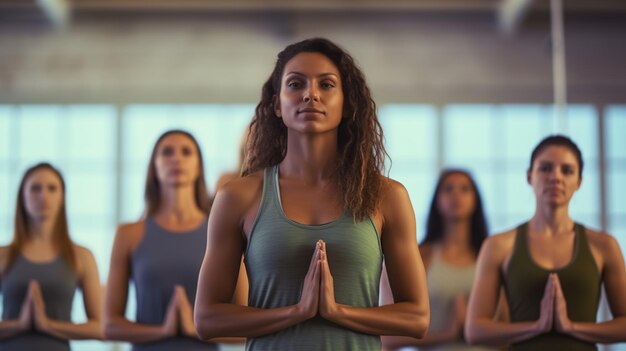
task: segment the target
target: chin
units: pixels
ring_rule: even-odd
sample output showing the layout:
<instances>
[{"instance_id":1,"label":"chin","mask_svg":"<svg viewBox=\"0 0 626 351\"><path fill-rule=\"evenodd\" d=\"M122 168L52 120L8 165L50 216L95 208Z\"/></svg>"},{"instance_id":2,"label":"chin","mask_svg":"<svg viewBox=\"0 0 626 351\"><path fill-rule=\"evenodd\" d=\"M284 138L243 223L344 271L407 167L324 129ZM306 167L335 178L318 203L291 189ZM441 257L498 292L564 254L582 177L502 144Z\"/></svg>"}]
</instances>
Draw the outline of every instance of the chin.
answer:
<instances>
[{"instance_id":1,"label":"chin","mask_svg":"<svg viewBox=\"0 0 626 351\"><path fill-rule=\"evenodd\" d=\"M167 183L170 187L177 188L187 186L191 184L191 182L185 179L173 179L167 182Z\"/></svg>"}]
</instances>

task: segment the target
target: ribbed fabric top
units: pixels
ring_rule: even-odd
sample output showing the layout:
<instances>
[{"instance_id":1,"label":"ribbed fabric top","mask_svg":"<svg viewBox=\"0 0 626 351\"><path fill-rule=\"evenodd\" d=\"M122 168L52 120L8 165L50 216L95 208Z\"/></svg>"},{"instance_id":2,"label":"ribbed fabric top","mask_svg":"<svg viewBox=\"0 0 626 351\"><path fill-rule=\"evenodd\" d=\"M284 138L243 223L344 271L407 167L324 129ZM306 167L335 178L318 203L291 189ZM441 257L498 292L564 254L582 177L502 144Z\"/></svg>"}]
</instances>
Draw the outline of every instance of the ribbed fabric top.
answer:
<instances>
[{"instance_id":1,"label":"ribbed fabric top","mask_svg":"<svg viewBox=\"0 0 626 351\"><path fill-rule=\"evenodd\" d=\"M468 298L471 291L475 274L475 264L464 267L459 267L453 266L445 262L441 256L441 250L438 248L434 248L433 252L427 273L427 282L429 294L430 308L430 321L429 332L441 332L450 326L450 318L455 305L455 299L458 294L461 294ZM480 351L495 350L487 347L467 345L462 339L444 344L427 347L420 347L420 350L436 351Z\"/></svg>"},{"instance_id":2,"label":"ribbed fabric top","mask_svg":"<svg viewBox=\"0 0 626 351\"><path fill-rule=\"evenodd\" d=\"M46 263L36 263L26 259L23 255L19 255L11 267L3 276L1 282L1 287L3 298L3 319L18 319L23 301L27 293L30 280L37 280L41 288L47 316L51 319L65 321L70 321L71 317L72 303L78 280L76 273L72 270L61 256L57 256L54 260ZM19 334L12 338L0 340L0 351L30 351L34 350L65 351L70 350L68 341L58 339L49 335L33 331Z\"/></svg>"},{"instance_id":3,"label":"ribbed fabric top","mask_svg":"<svg viewBox=\"0 0 626 351\"><path fill-rule=\"evenodd\" d=\"M206 218L198 228L185 232L172 232L158 225L151 216L145 221L143 238L132 256L132 279L135 285L137 306L136 321L142 324L162 324L167 310L168 305L173 293L175 285L183 285L190 303L194 306L199 272L206 248L207 228ZM181 350L198 351L217 350L217 345L186 337L179 336L150 343L133 344L133 351L152 351Z\"/></svg>"},{"instance_id":4,"label":"ribbed fabric top","mask_svg":"<svg viewBox=\"0 0 626 351\"><path fill-rule=\"evenodd\" d=\"M524 223L517 228L514 250L503 279L507 297L512 322L535 321L540 317L540 303L543 296L546 284L550 273L557 273L567 302L567 312L570 320L580 322L595 322L600 296L601 277L590 249L585 228L580 224L576 223L574 229L575 237L573 259L564 267L554 270L548 270L539 266L533 261L528 246L528 223ZM596 350L595 344L590 343L552 331L522 342L511 345L513 350L566 350L570 351L587 350Z\"/></svg>"},{"instance_id":5,"label":"ribbed fabric top","mask_svg":"<svg viewBox=\"0 0 626 351\"><path fill-rule=\"evenodd\" d=\"M373 307L378 305L379 287L383 256L377 231L370 217L355 224L351 215L347 212L335 221L321 225L305 225L289 219L283 211L280 200L277 166L265 169L262 202L252 228L250 240L245 256L245 260L249 281L249 305L258 308L274 308L293 305L299 301L302 287L317 241L321 239L326 242L329 265L334 281L335 296L337 303L361 307ZM296 350L301 351L326 350L341 351L345 350L364 351L381 349L380 337L356 332L337 325L318 316L273 334L247 339L247 350Z\"/></svg>"}]
</instances>

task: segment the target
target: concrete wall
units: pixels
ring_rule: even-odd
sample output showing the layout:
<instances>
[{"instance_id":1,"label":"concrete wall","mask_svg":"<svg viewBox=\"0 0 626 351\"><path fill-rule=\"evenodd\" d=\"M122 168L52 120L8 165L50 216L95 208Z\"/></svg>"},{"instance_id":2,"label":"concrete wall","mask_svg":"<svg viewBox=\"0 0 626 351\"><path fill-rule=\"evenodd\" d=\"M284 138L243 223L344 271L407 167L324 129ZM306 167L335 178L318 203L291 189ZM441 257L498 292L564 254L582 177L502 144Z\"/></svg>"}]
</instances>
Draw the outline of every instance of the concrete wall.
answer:
<instances>
[{"instance_id":1,"label":"concrete wall","mask_svg":"<svg viewBox=\"0 0 626 351\"><path fill-rule=\"evenodd\" d=\"M47 103L101 102L122 104L132 102L257 102L263 81L268 77L277 53L288 43L311 36L325 36L347 48L361 64L378 103L397 102L426 102L440 104L452 102L550 102L552 98L552 79L548 16L544 13L536 13L527 18L515 36L507 39L497 31L495 14L484 12L461 13L447 12L324 13L319 11L304 13L267 12L262 14L225 12L221 13L77 13L68 29L57 31L41 20L21 20L5 18L0 23L0 103ZM602 104L626 101L626 15L577 14L566 15L566 39L569 101Z\"/></svg>"}]
</instances>

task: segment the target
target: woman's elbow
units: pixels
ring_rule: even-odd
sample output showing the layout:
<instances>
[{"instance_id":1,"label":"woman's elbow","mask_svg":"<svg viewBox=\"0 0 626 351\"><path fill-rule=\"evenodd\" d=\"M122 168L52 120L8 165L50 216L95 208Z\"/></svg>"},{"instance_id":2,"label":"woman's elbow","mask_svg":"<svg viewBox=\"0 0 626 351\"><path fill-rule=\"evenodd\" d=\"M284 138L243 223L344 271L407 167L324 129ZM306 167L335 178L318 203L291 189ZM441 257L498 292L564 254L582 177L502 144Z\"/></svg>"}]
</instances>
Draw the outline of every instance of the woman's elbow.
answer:
<instances>
[{"instance_id":1,"label":"woman's elbow","mask_svg":"<svg viewBox=\"0 0 626 351\"><path fill-rule=\"evenodd\" d=\"M213 322L214 318L210 313L205 311L201 312L199 311L195 311L194 316L194 323L196 328L196 332L199 338L203 340L209 340L222 335L218 335L218 331L216 329L216 323Z\"/></svg>"},{"instance_id":2,"label":"woman's elbow","mask_svg":"<svg viewBox=\"0 0 626 351\"><path fill-rule=\"evenodd\" d=\"M119 329L118 324L116 320L112 318L105 318L103 322L102 321L100 331L101 337L105 340L114 340L118 339L118 331Z\"/></svg>"},{"instance_id":3,"label":"woman's elbow","mask_svg":"<svg viewBox=\"0 0 626 351\"><path fill-rule=\"evenodd\" d=\"M479 337L477 330L476 322L474 320L468 319L467 319L464 326L464 336L466 343L470 344L471 345L475 345L481 343L482 340Z\"/></svg>"},{"instance_id":4,"label":"woman's elbow","mask_svg":"<svg viewBox=\"0 0 626 351\"><path fill-rule=\"evenodd\" d=\"M430 321L430 314L429 309L420 308L420 311L413 314L413 317L410 322L411 327L408 336L413 338L420 339L424 338L428 330Z\"/></svg>"},{"instance_id":5,"label":"woman's elbow","mask_svg":"<svg viewBox=\"0 0 626 351\"><path fill-rule=\"evenodd\" d=\"M105 340L104 329L104 323L99 319L95 320L89 320L89 321L92 325L91 329L92 331L91 339L99 340L100 341Z\"/></svg>"},{"instance_id":6,"label":"woman's elbow","mask_svg":"<svg viewBox=\"0 0 626 351\"><path fill-rule=\"evenodd\" d=\"M420 339L424 338L427 333L429 326L430 318L428 314L424 316L420 316L417 321L415 330L415 334L413 337Z\"/></svg>"}]
</instances>

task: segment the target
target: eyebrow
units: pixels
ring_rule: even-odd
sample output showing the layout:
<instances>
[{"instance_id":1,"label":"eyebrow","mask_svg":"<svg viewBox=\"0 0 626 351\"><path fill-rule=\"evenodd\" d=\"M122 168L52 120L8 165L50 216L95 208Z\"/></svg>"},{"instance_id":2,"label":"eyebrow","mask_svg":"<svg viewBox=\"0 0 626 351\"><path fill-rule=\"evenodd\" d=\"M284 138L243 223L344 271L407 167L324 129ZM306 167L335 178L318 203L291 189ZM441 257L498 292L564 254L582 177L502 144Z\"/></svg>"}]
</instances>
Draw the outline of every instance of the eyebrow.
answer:
<instances>
[{"instance_id":1,"label":"eyebrow","mask_svg":"<svg viewBox=\"0 0 626 351\"><path fill-rule=\"evenodd\" d=\"M316 76L318 77L333 76L337 78L339 78L339 76L337 74L328 72L329 73L322 73ZM303 73L295 71L291 72L289 72L285 74L285 76L292 75L297 75L301 76L306 77L307 75Z\"/></svg>"},{"instance_id":2,"label":"eyebrow","mask_svg":"<svg viewBox=\"0 0 626 351\"><path fill-rule=\"evenodd\" d=\"M568 166L576 166L576 163L564 162L560 163L552 161L546 160L538 160L538 163L541 164L550 164L548 165L558 164Z\"/></svg>"}]
</instances>

